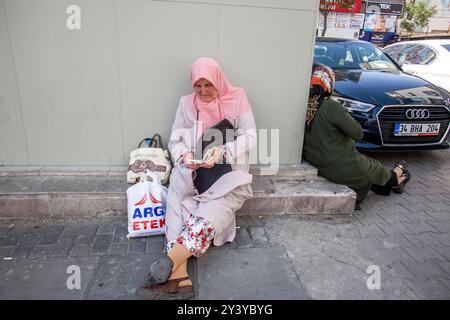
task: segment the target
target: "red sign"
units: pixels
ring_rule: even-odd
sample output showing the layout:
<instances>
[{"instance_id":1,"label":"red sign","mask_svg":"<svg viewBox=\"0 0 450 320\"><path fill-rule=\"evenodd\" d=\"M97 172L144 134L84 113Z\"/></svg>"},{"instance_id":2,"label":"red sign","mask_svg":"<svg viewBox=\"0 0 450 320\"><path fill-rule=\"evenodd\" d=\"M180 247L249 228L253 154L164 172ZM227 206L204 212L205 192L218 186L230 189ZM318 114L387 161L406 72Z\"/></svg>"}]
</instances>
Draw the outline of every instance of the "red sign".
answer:
<instances>
[{"instance_id":1,"label":"red sign","mask_svg":"<svg viewBox=\"0 0 450 320\"><path fill-rule=\"evenodd\" d=\"M320 10L322 11L337 12L356 13L360 13L361 9L361 0L320 0ZM342 2L350 4L354 4L348 8L342 7L337 3L344 3Z\"/></svg>"}]
</instances>

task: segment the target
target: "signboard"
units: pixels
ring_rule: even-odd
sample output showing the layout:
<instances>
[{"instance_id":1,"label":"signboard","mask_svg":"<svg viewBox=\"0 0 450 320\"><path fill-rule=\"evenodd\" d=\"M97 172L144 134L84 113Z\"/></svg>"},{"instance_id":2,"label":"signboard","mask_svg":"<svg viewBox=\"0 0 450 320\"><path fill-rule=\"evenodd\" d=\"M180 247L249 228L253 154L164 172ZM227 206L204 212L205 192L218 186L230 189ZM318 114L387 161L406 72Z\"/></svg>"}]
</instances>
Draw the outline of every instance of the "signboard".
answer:
<instances>
[{"instance_id":1,"label":"signboard","mask_svg":"<svg viewBox=\"0 0 450 320\"><path fill-rule=\"evenodd\" d=\"M397 19L397 16L393 15L392 16L388 15L371 14L367 14L365 17L364 26L364 31L385 32L395 32Z\"/></svg>"},{"instance_id":2,"label":"signboard","mask_svg":"<svg viewBox=\"0 0 450 320\"><path fill-rule=\"evenodd\" d=\"M320 0L320 10L323 11L335 12L356 13L360 13L361 9L361 0L349 0L349 3L350 2L354 1L354 5L349 8L344 8L340 6L337 4L337 0Z\"/></svg>"},{"instance_id":3,"label":"signboard","mask_svg":"<svg viewBox=\"0 0 450 320\"><path fill-rule=\"evenodd\" d=\"M364 20L364 14L352 14L346 13L332 12L328 14L327 21L327 28L325 36L332 37L344 38L349 39L358 39L360 30L363 28ZM319 34L321 34L324 27L323 20L323 15L320 15L319 24Z\"/></svg>"},{"instance_id":4,"label":"signboard","mask_svg":"<svg viewBox=\"0 0 450 320\"><path fill-rule=\"evenodd\" d=\"M380 14L397 15L399 16L403 14L404 3L392 3L373 1L367 1L366 5L366 9L365 11L366 13L375 14Z\"/></svg>"}]
</instances>

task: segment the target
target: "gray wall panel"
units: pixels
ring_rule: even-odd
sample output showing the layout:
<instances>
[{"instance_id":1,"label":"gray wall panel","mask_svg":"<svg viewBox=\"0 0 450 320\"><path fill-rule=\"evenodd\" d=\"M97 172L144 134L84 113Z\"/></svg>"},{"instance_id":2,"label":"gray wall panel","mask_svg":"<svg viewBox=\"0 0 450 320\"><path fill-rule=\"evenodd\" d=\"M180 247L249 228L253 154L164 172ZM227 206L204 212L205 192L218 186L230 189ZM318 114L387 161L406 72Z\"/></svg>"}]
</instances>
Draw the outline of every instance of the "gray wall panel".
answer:
<instances>
[{"instance_id":1,"label":"gray wall panel","mask_svg":"<svg viewBox=\"0 0 450 320\"><path fill-rule=\"evenodd\" d=\"M126 155L135 148L137 143L143 138L157 132L163 135L164 140L167 141L180 97L192 91L189 76L190 66L195 59L203 55L214 57L217 37L217 6L209 4L142 0L136 1L122 0L118 2L120 67L122 95L122 99L124 110L124 125L125 149Z\"/></svg>"},{"instance_id":2,"label":"gray wall panel","mask_svg":"<svg viewBox=\"0 0 450 320\"><path fill-rule=\"evenodd\" d=\"M20 91L25 123L29 139L31 165L58 164L68 165L72 164L101 165L122 164L124 160L119 99L118 70L116 52L116 41L113 25L113 2L109 0L86 1L76 1L81 7L81 30L67 30L66 25L67 14L65 9L75 1L35 0L6 0L5 5L8 18Z\"/></svg>"},{"instance_id":3,"label":"gray wall panel","mask_svg":"<svg viewBox=\"0 0 450 320\"><path fill-rule=\"evenodd\" d=\"M27 154L26 137L23 124L18 92L15 75L13 61L9 40L6 18L2 1L0 1L0 94L0 165L26 165L30 163Z\"/></svg>"},{"instance_id":4,"label":"gray wall panel","mask_svg":"<svg viewBox=\"0 0 450 320\"><path fill-rule=\"evenodd\" d=\"M314 38L318 0L94 0L0 0L4 2L0 25L0 118L0 164L61 165L120 165L128 163L129 153L142 138L159 131L167 141L180 96L192 92L188 71L193 61L201 56L210 56L217 59L234 85L245 87L252 104L258 127L281 129L280 164L295 164L299 163L303 137L303 121L306 108L307 92ZM67 7L74 4L81 7L81 30L66 29Z\"/></svg>"},{"instance_id":5,"label":"gray wall panel","mask_svg":"<svg viewBox=\"0 0 450 320\"><path fill-rule=\"evenodd\" d=\"M280 163L298 163L300 152L302 146L304 125L303 121L307 97L307 82L309 78L311 62L311 43L315 20L315 13L302 11L269 9L262 8L222 6L221 58L224 66L235 83L246 88L253 108L258 128L272 129L280 129Z\"/></svg>"},{"instance_id":6,"label":"gray wall panel","mask_svg":"<svg viewBox=\"0 0 450 320\"><path fill-rule=\"evenodd\" d=\"M221 4L227 5L246 6L250 6L272 8L291 9L298 10L315 11L318 4L319 0L315 1L293 0L220 0Z\"/></svg>"}]
</instances>

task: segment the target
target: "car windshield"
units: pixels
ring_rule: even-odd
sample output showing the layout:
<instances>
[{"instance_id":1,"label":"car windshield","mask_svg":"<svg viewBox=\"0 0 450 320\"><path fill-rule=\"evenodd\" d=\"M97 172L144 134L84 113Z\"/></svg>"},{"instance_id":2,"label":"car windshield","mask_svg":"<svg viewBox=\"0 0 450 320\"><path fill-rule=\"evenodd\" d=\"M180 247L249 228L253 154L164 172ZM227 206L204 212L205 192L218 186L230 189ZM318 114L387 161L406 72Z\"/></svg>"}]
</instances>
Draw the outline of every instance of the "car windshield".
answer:
<instances>
[{"instance_id":1,"label":"car windshield","mask_svg":"<svg viewBox=\"0 0 450 320\"><path fill-rule=\"evenodd\" d=\"M353 69L376 70L384 70L389 71L398 69L394 63L376 46L370 43L358 42L316 42L314 54L314 62L322 63L334 69Z\"/></svg>"}]
</instances>

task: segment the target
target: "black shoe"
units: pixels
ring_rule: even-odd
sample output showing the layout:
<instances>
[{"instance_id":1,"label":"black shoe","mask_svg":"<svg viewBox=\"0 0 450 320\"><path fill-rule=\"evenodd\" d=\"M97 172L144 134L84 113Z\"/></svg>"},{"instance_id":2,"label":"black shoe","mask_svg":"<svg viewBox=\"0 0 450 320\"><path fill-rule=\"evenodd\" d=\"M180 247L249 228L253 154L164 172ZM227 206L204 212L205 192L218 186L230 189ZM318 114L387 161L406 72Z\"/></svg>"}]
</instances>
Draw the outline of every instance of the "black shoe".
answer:
<instances>
[{"instance_id":1,"label":"black shoe","mask_svg":"<svg viewBox=\"0 0 450 320\"><path fill-rule=\"evenodd\" d=\"M406 178L397 186L399 187L393 187L392 190L393 192L398 194L402 194L405 187L408 181L410 180L411 176L410 172L407 170L405 170L402 176Z\"/></svg>"},{"instance_id":2,"label":"black shoe","mask_svg":"<svg viewBox=\"0 0 450 320\"><path fill-rule=\"evenodd\" d=\"M170 277L173 266L173 261L166 254L166 256L153 262L150 268L150 272L147 279L146 284L147 286L151 286L162 283L166 282L169 278Z\"/></svg>"},{"instance_id":3,"label":"black shoe","mask_svg":"<svg viewBox=\"0 0 450 320\"><path fill-rule=\"evenodd\" d=\"M405 160L400 160L398 161L397 161L393 168L393 170L398 167L399 168L403 171L403 175L407 170L407 164Z\"/></svg>"}]
</instances>

